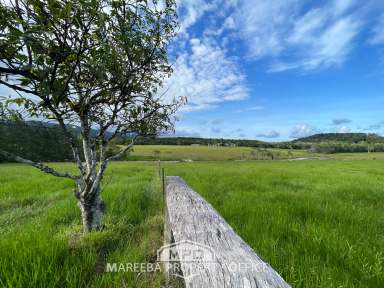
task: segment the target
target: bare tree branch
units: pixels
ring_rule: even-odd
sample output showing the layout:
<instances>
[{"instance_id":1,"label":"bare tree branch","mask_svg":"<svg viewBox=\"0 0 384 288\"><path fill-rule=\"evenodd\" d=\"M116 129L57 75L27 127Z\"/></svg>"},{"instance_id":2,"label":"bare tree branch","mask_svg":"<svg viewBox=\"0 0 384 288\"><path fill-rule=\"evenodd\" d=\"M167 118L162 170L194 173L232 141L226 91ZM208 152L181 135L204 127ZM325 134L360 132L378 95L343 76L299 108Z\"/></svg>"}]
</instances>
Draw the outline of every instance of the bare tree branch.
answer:
<instances>
[{"instance_id":1,"label":"bare tree branch","mask_svg":"<svg viewBox=\"0 0 384 288\"><path fill-rule=\"evenodd\" d=\"M78 177L71 174L67 172L60 172L40 162L36 162L23 158L12 153L7 152L2 150L0 150L0 155L8 159L13 160L17 162L25 164L30 165L44 172L58 177L62 177L71 179L75 181L77 181Z\"/></svg>"},{"instance_id":2,"label":"bare tree branch","mask_svg":"<svg viewBox=\"0 0 384 288\"><path fill-rule=\"evenodd\" d=\"M16 85L10 84L2 80L0 80L0 84L2 84L17 91L19 91L31 94L38 95L37 93L31 90L26 89L21 87L18 85Z\"/></svg>"},{"instance_id":3,"label":"bare tree branch","mask_svg":"<svg viewBox=\"0 0 384 288\"><path fill-rule=\"evenodd\" d=\"M136 140L140 135L135 135L132 139L130 144L128 145L123 149L116 154L108 158L107 157L107 161L109 161L113 160L118 159L124 155L127 151L133 147Z\"/></svg>"}]
</instances>

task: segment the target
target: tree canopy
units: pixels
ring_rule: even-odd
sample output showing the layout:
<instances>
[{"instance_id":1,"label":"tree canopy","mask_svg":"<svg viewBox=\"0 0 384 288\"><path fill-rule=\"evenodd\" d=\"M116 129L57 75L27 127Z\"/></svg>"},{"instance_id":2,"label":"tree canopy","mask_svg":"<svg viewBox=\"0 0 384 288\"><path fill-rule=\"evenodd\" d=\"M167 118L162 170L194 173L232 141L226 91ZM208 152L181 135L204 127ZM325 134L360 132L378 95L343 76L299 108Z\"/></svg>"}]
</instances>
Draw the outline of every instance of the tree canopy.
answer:
<instances>
[{"instance_id":1,"label":"tree canopy","mask_svg":"<svg viewBox=\"0 0 384 288\"><path fill-rule=\"evenodd\" d=\"M31 118L44 119L58 123L70 144L73 156L79 169L79 175L61 173L43 164L24 159L6 151L0 150L3 156L32 165L45 172L75 180L77 185L76 195L82 208L85 231L100 226L100 221L96 219L104 205L100 197L100 183L109 161L120 157L131 147L138 136L154 135L159 132L173 129L174 113L183 102L180 98L165 102L163 95L159 95L158 89L163 81L173 71L168 61L167 46L175 35L177 26L176 7L174 0L159 1L155 0L17 0L9 2L2 1L0 7L0 83L16 92L18 96L9 98L3 101L3 107L20 106L19 113ZM132 134L132 143L114 155L107 157L106 152L109 143L115 136ZM80 142L76 141L69 129L72 125L78 125L80 129ZM85 207L92 207L92 217L86 215ZM97 129L97 135L92 135L91 131Z\"/></svg>"}]
</instances>

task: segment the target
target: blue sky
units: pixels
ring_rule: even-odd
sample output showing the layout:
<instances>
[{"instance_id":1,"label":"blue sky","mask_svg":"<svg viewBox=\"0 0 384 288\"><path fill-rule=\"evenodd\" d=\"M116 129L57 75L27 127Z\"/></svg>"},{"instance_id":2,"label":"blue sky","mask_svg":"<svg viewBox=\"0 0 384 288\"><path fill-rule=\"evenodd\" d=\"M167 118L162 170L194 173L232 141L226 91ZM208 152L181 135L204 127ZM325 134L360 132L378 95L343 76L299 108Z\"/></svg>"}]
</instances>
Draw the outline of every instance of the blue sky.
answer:
<instances>
[{"instance_id":1,"label":"blue sky","mask_svg":"<svg viewBox=\"0 0 384 288\"><path fill-rule=\"evenodd\" d=\"M180 33L170 49L170 53L174 58L174 73L164 86L168 91L168 97L187 96L189 102L178 115L180 119L176 125L176 135L191 136L258 139L272 141L286 140L322 132L369 132L384 134L384 1L340 0L319 1L291 0L252 1L246 0L180 0L178 4L180 25Z\"/></svg>"},{"instance_id":2,"label":"blue sky","mask_svg":"<svg viewBox=\"0 0 384 288\"><path fill-rule=\"evenodd\" d=\"M178 0L180 30L169 50L175 73L164 83L163 89L167 91L166 97L186 96L189 102L177 115L179 120L176 124L176 136L257 139L271 141L287 140L324 132L366 132L384 134L384 0L330 0L324 1L288 0ZM13 94L7 89L0 87L0 93Z\"/></svg>"}]
</instances>

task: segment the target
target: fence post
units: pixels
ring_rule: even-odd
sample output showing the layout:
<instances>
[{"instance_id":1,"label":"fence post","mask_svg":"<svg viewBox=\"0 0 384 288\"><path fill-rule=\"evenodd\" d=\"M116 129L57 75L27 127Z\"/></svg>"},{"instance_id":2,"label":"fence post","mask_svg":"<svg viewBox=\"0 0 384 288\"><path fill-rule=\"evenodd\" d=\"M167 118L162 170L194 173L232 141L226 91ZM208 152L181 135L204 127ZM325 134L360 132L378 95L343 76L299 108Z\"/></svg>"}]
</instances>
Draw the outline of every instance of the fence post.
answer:
<instances>
[{"instance_id":1,"label":"fence post","mask_svg":"<svg viewBox=\"0 0 384 288\"><path fill-rule=\"evenodd\" d=\"M166 191L165 176L165 169L163 168L161 168L161 177L162 185L163 201L163 214L166 218L167 215L166 214L166 193L165 189Z\"/></svg>"},{"instance_id":2,"label":"fence post","mask_svg":"<svg viewBox=\"0 0 384 288\"><path fill-rule=\"evenodd\" d=\"M163 167L161 171L162 171L162 182L163 196L165 196L165 171Z\"/></svg>"}]
</instances>

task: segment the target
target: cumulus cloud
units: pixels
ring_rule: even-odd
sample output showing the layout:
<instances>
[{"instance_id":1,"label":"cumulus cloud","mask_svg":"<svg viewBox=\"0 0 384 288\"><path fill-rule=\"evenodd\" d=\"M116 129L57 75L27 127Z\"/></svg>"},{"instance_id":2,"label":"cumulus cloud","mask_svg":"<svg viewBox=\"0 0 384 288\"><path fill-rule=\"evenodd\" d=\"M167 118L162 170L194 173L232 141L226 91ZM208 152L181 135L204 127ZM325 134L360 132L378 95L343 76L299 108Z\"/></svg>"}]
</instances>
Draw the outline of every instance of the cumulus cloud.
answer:
<instances>
[{"instance_id":1,"label":"cumulus cloud","mask_svg":"<svg viewBox=\"0 0 384 288\"><path fill-rule=\"evenodd\" d=\"M220 35L225 29L232 29L234 21L226 12L232 1L214 0L210 1L200 0L177 0L180 29L179 33L169 49L171 57L175 57L174 70L170 78L165 80L162 87L159 91L159 95L164 95L165 100L183 96L187 98L188 102L180 111L185 112L209 109L216 107L221 103L229 101L238 101L248 98L249 92L245 74L241 70L238 60L228 53L225 42ZM215 26L217 21L222 24L221 33L207 33L210 31L217 30ZM203 22L202 26L196 27Z\"/></svg>"},{"instance_id":2,"label":"cumulus cloud","mask_svg":"<svg viewBox=\"0 0 384 288\"><path fill-rule=\"evenodd\" d=\"M352 122L353 121L347 118L335 118L337 119L333 119L332 122L333 125L338 125L347 124Z\"/></svg>"},{"instance_id":3,"label":"cumulus cloud","mask_svg":"<svg viewBox=\"0 0 384 288\"><path fill-rule=\"evenodd\" d=\"M351 128L350 128L346 126L340 126L342 127L338 127L336 131L338 133L349 133L351 132Z\"/></svg>"},{"instance_id":4,"label":"cumulus cloud","mask_svg":"<svg viewBox=\"0 0 384 288\"><path fill-rule=\"evenodd\" d=\"M349 0L337 0L329 1L322 6L313 8L303 13L306 3L298 0L276 0L274 1L239 1L239 6L235 17L240 36L246 41L250 57L256 59L270 57L274 62L269 69L270 72L279 72L294 69L310 70L342 64L348 55L361 26L360 18L352 11L357 1Z\"/></svg>"},{"instance_id":5,"label":"cumulus cloud","mask_svg":"<svg viewBox=\"0 0 384 288\"><path fill-rule=\"evenodd\" d=\"M248 1L244 0L177 0L180 23L180 33L171 49L175 58L174 73L165 83L161 92L167 90L168 97L186 96L189 104L181 111L193 111L214 108L227 101L239 101L249 98L250 90L239 57L251 61L266 60L268 72L280 72L294 69L309 71L341 65L346 61L356 42L356 39L364 24L363 13L359 13L361 6L358 0L329 0L313 5L297 0ZM374 31L373 43L378 43L383 35L382 20ZM246 55L241 55L233 50L244 43L246 48ZM233 112L240 112L261 110L265 107L257 106L251 108L239 109ZM237 54L235 58L231 53Z\"/></svg>"},{"instance_id":6,"label":"cumulus cloud","mask_svg":"<svg viewBox=\"0 0 384 288\"><path fill-rule=\"evenodd\" d=\"M217 104L228 101L236 101L248 98L249 94L246 82L246 78L235 61L226 55L225 51L211 39L207 38L200 39L193 38L188 41L189 51L188 49L179 56L174 66L174 72L169 79L166 80L160 93L166 92L167 97L172 97L185 96L188 100L188 105L184 107L184 111L199 110L215 107Z\"/></svg>"},{"instance_id":7,"label":"cumulus cloud","mask_svg":"<svg viewBox=\"0 0 384 288\"><path fill-rule=\"evenodd\" d=\"M173 133L165 133L162 135L160 136L167 137L190 137L201 138L201 135L199 133L186 129L175 129L177 130Z\"/></svg>"},{"instance_id":8,"label":"cumulus cloud","mask_svg":"<svg viewBox=\"0 0 384 288\"><path fill-rule=\"evenodd\" d=\"M202 0L177 0L178 9L178 13L180 21L180 33L187 33L188 28L192 27L205 13L217 7L215 1L211 2Z\"/></svg>"},{"instance_id":9,"label":"cumulus cloud","mask_svg":"<svg viewBox=\"0 0 384 288\"><path fill-rule=\"evenodd\" d=\"M276 138L280 136L280 132L279 134L277 131L271 130L273 131L270 131L266 133L260 133L256 135L256 137L265 138Z\"/></svg>"},{"instance_id":10,"label":"cumulus cloud","mask_svg":"<svg viewBox=\"0 0 384 288\"><path fill-rule=\"evenodd\" d=\"M300 123L302 124L297 124L291 131L291 138L301 138L306 137L319 133L319 130L315 127L305 123Z\"/></svg>"}]
</instances>

